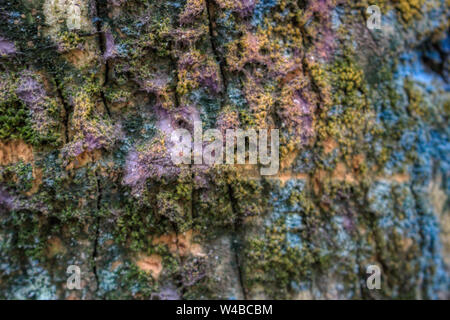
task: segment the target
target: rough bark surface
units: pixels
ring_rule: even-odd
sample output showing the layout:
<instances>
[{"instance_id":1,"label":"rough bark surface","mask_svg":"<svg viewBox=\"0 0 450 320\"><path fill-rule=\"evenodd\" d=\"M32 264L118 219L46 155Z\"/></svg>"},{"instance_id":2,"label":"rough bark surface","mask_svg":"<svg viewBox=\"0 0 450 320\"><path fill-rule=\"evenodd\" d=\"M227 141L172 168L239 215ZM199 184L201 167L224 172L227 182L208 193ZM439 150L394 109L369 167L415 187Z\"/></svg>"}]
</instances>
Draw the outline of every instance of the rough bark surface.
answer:
<instances>
[{"instance_id":1,"label":"rough bark surface","mask_svg":"<svg viewBox=\"0 0 450 320\"><path fill-rule=\"evenodd\" d=\"M449 0L385 0L373 1L325 0L0 0L0 299L364 299L397 298L449 299L450 234L449 195L450 191L449 91ZM276 176L261 176L257 166L173 165L170 156L172 131L177 128L193 129L193 122L200 119L205 129L280 129L280 170ZM382 272L381 291L366 288L367 265L378 265ZM366 8L374 3L382 9L381 30L368 30ZM66 269L72 264L81 268L81 290L68 290Z\"/></svg>"}]
</instances>

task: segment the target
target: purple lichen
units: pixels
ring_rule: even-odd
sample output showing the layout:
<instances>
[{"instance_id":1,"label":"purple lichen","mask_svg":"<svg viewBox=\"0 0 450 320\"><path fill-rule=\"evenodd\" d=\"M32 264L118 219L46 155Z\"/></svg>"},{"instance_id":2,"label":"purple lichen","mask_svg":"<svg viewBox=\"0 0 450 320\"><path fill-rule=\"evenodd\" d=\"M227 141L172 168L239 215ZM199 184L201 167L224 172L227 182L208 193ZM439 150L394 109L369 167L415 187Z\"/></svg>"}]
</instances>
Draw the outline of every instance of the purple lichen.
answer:
<instances>
[{"instance_id":1,"label":"purple lichen","mask_svg":"<svg viewBox=\"0 0 450 320\"><path fill-rule=\"evenodd\" d=\"M150 144L142 147L143 150L139 152L134 150L129 153L125 164L125 172L123 180L124 185L132 186L133 194L138 197L145 189L146 182L149 178L159 182L163 178L168 179L172 179L180 174L180 168L174 165L168 152L161 144L158 140L153 140Z\"/></svg>"},{"instance_id":2,"label":"purple lichen","mask_svg":"<svg viewBox=\"0 0 450 320\"><path fill-rule=\"evenodd\" d=\"M187 24L191 23L203 12L205 7L205 3L204 1L194 0L188 0L185 6L184 10L180 15L179 20L180 24Z\"/></svg>"},{"instance_id":3,"label":"purple lichen","mask_svg":"<svg viewBox=\"0 0 450 320\"><path fill-rule=\"evenodd\" d=\"M5 190L0 186L0 213L6 213L14 208L14 200L12 196Z\"/></svg>"},{"instance_id":4,"label":"purple lichen","mask_svg":"<svg viewBox=\"0 0 450 320\"><path fill-rule=\"evenodd\" d=\"M114 40L114 37L110 30L109 29L104 33L105 39L105 51L103 57L106 61L110 59L115 58L117 55L117 51Z\"/></svg>"},{"instance_id":5,"label":"purple lichen","mask_svg":"<svg viewBox=\"0 0 450 320\"><path fill-rule=\"evenodd\" d=\"M13 42L7 40L1 37L0 38L0 56L7 56L14 55L16 52L16 48Z\"/></svg>"},{"instance_id":6,"label":"purple lichen","mask_svg":"<svg viewBox=\"0 0 450 320\"><path fill-rule=\"evenodd\" d=\"M287 128L289 133L293 134L301 139L302 144L307 144L310 138L314 136L313 119L313 115L316 108L312 102L305 98L307 94L297 91L292 95L292 99L287 103L282 106L278 114Z\"/></svg>"},{"instance_id":7,"label":"purple lichen","mask_svg":"<svg viewBox=\"0 0 450 320\"><path fill-rule=\"evenodd\" d=\"M336 35L334 33L332 29L332 15L331 13L335 6L334 1L330 0L318 0L316 1L310 1L307 8L305 12L305 20L307 21L313 19L313 17L318 17L320 21L321 28L319 30L317 38L316 37L314 47L315 49L315 53L320 59L328 60L331 56L333 52L336 45L335 42Z\"/></svg>"},{"instance_id":8,"label":"purple lichen","mask_svg":"<svg viewBox=\"0 0 450 320\"><path fill-rule=\"evenodd\" d=\"M45 135L49 133L51 127L56 127L56 121L48 114L48 95L43 85L40 81L40 77L30 72L24 72L20 80L16 89L16 94L26 105L30 111L33 129L41 135Z\"/></svg>"}]
</instances>

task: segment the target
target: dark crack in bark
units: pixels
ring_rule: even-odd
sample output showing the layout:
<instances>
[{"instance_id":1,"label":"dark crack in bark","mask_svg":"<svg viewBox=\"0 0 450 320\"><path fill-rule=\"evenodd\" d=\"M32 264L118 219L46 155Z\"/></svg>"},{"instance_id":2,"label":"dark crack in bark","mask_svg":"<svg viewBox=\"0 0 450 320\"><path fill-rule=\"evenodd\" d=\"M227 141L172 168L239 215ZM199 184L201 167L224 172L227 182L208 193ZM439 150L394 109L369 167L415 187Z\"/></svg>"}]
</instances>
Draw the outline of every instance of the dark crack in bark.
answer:
<instances>
[{"instance_id":1,"label":"dark crack in bark","mask_svg":"<svg viewBox=\"0 0 450 320\"><path fill-rule=\"evenodd\" d=\"M98 292L99 286L100 284L99 280L97 264L98 252L98 245L100 233L100 223L101 221L100 212L102 197L102 190L100 181L100 177L98 175L96 171L95 173L97 192L96 212L97 216L95 218L95 236L93 250L92 258L93 262L93 272L96 282L96 288L95 292Z\"/></svg>"},{"instance_id":2,"label":"dark crack in bark","mask_svg":"<svg viewBox=\"0 0 450 320\"><path fill-rule=\"evenodd\" d=\"M243 272L241 264L241 260L239 256L240 250L242 246L242 240L240 236L240 228L243 222L239 215L238 210L236 207L236 201L233 193L232 186L228 183L228 192L229 198L233 212L236 216L234 226L234 235L232 241L232 248L234 252L234 257L238 275L239 277L239 282L244 300L248 300L246 290L244 284Z\"/></svg>"},{"instance_id":3,"label":"dark crack in bark","mask_svg":"<svg viewBox=\"0 0 450 320\"><path fill-rule=\"evenodd\" d=\"M420 246L422 251L432 248L425 248L427 236L424 232L424 231L426 227L424 224L423 218L424 214L420 204L421 203L420 199L420 195L415 189L412 183L409 187L414 199L415 205L415 209L417 213L417 214L420 218L419 221L420 229L419 227ZM427 292L427 287L430 285L426 282L429 281L424 277L423 277L419 287L420 287L421 300L422 299L429 299Z\"/></svg>"},{"instance_id":4,"label":"dark crack in bark","mask_svg":"<svg viewBox=\"0 0 450 320\"><path fill-rule=\"evenodd\" d=\"M63 93L61 89L61 85L58 79L54 77L54 81L56 86L56 93L62 104L64 109L64 115L63 119L64 125L64 129L65 143L69 143L69 121L70 115L72 111L70 106L65 100Z\"/></svg>"},{"instance_id":5,"label":"dark crack in bark","mask_svg":"<svg viewBox=\"0 0 450 320\"><path fill-rule=\"evenodd\" d=\"M102 29L102 23L100 17L100 12L101 8L100 7L99 0L95 1L96 16L97 16L96 26L98 37L98 43L101 55L101 57L104 61L103 67L104 69L104 80L102 85L102 89L100 91L100 96L106 111L109 117L111 117L111 112L108 105L107 100L104 93L104 89L108 82L109 68L109 64L108 60L104 58L106 50L106 38L105 33Z\"/></svg>"},{"instance_id":6,"label":"dark crack in bark","mask_svg":"<svg viewBox=\"0 0 450 320\"><path fill-rule=\"evenodd\" d=\"M184 285L183 280L184 264L184 260L180 253L179 242L179 237L178 239L179 234L178 229L176 223L171 222L171 224L175 234L175 238L176 254L179 261L180 267L180 269L175 278L175 279L177 283L176 288L181 298L182 300L186 292L186 288Z\"/></svg>"},{"instance_id":7,"label":"dark crack in bark","mask_svg":"<svg viewBox=\"0 0 450 320\"><path fill-rule=\"evenodd\" d=\"M176 58L171 55L170 60L171 65L172 65L174 76L174 84L173 82L174 88L174 101L176 109L178 109L180 106L180 100L177 89L178 87L178 71Z\"/></svg>"},{"instance_id":8,"label":"dark crack in bark","mask_svg":"<svg viewBox=\"0 0 450 320\"><path fill-rule=\"evenodd\" d=\"M222 96L223 102L224 102L228 86L228 81L225 72L224 68L225 60L219 52L215 44L215 38L214 34L215 32L213 18L213 4L210 0L206 0L205 3L207 11L208 24L209 34L209 38L211 46L215 59L219 66L221 77L223 87Z\"/></svg>"},{"instance_id":9,"label":"dark crack in bark","mask_svg":"<svg viewBox=\"0 0 450 320\"><path fill-rule=\"evenodd\" d=\"M242 240L240 236L240 228L242 224L242 220L239 215L239 212L236 206L236 201L233 194L232 186L228 184L228 191L229 199L233 213L235 214L234 233L232 239L232 248L238 276L243 298L246 300L248 299L244 283L243 272L241 264L241 260L239 257L240 250L242 247ZM209 38L211 46L215 59L219 66L223 89L221 92L222 96L221 103L222 108L225 102L228 85L228 81L225 70L225 61L215 44L215 34L213 14L214 8L214 4L209 0L205 0L205 6L206 4L208 22L209 32Z\"/></svg>"}]
</instances>

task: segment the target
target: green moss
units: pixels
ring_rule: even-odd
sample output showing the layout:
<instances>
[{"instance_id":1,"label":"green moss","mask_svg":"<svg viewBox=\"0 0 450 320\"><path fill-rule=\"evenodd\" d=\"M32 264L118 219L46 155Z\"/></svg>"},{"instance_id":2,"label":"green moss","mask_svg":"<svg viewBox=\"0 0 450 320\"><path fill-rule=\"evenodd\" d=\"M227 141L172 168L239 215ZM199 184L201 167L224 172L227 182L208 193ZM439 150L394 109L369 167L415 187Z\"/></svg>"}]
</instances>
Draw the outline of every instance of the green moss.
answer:
<instances>
[{"instance_id":1,"label":"green moss","mask_svg":"<svg viewBox=\"0 0 450 320\"><path fill-rule=\"evenodd\" d=\"M34 180L32 172L33 170L32 166L29 162L27 164L22 161L6 166L0 166L0 182L3 182L11 187L15 187L18 191L25 192L29 191L32 187L33 180Z\"/></svg>"},{"instance_id":2,"label":"green moss","mask_svg":"<svg viewBox=\"0 0 450 320\"><path fill-rule=\"evenodd\" d=\"M50 38L45 36L42 31L45 26L45 16L42 9L43 0L37 1L21 1L5 2L0 5L0 9L7 14L0 20L0 28L2 31L2 36L8 39L13 39L17 50L20 54L15 56L14 61L6 60L5 64L10 70L14 70L23 66L31 65L37 70L41 70L45 69L50 75L60 75L66 70L72 69L62 57L61 54L57 52L55 44Z\"/></svg>"},{"instance_id":3,"label":"green moss","mask_svg":"<svg viewBox=\"0 0 450 320\"><path fill-rule=\"evenodd\" d=\"M419 118L428 118L430 115L423 98L422 94L420 90L414 87L413 81L406 80L404 83L404 89L407 95L409 103L407 108L411 116Z\"/></svg>"},{"instance_id":4,"label":"green moss","mask_svg":"<svg viewBox=\"0 0 450 320\"><path fill-rule=\"evenodd\" d=\"M31 144L38 144L39 140L38 136L32 127L29 111L25 104L20 100L14 92L10 91L2 91L0 99L0 140L7 140L20 139Z\"/></svg>"},{"instance_id":5,"label":"green moss","mask_svg":"<svg viewBox=\"0 0 450 320\"><path fill-rule=\"evenodd\" d=\"M404 24L407 25L411 24L413 20L418 20L422 15L422 9L425 3L425 0L393 0L393 4L399 13Z\"/></svg>"},{"instance_id":6,"label":"green moss","mask_svg":"<svg viewBox=\"0 0 450 320\"><path fill-rule=\"evenodd\" d=\"M245 264L245 279L246 287L251 287L256 284L262 284L267 295L272 298L286 298L290 290L290 285L292 281L299 280L305 280L312 266L314 259L310 252L304 249L293 248L287 245L287 241L286 237L287 231L282 219L273 222L272 225L265 228L264 238L255 238L248 241L244 255L246 257Z\"/></svg>"},{"instance_id":7,"label":"green moss","mask_svg":"<svg viewBox=\"0 0 450 320\"><path fill-rule=\"evenodd\" d=\"M60 42L61 50L66 51L77 49L79 45L83 43L83 39L80 37L78 33L69 31L65 30L67 31L63 31L58 34L58 39Z\"/></svg>"},{"instance_id":8,"label":"green moss","mask_svg":"<svg viewBox=\"0 0 450 320\"><path fill-rule=\"evenodd\" d=\"M123 211L116 221L114 230L115 240L117 243L129 248L133 251L140 252L147 250L151 250L154 246L152 243L152 235L161 234L172 229L167 221L161 222L150 207L146 206L140 207L130 203L123 207Z\"/></svg>"},{"instance_id":9,"label":"green moss","mask_svg":"<svg viewBox=\"0 0 450 320\"><path fill-rule=\"evenodd\" d=\"M131 263L126 263L125 265L118 268L115 272L116 281L120 284L112 290L105 293L105 296L109 299L137 299L146 300L154 298L154 294L158 291L158 287L151 275L141 270L135 265Z\"/></svg>"},{"instance_id":10,"label":"green moss","mask_svg":"<svg viewBox=\"0 0 450 320\"><path fill-rule=\"evenodd\" d=\"M20 257L21 255L38 261L44 259L45 240L41 237L45 232L41 227L39 215L34 212L23 210L21 211L12 211L8 218L2 219L1 223L3 230L7 230L12 233L14 239L10 242L10 246L8 249L10 255Z\"/></svg>"},{"instance_id":11,"label":"green moss","mask_svg":"<svg viewBox=\"0 0 450 320\"><path fill-rule=\"evenodd\" d=\"M110 102L115 103L122 103L128 101L131 97L131 92L126 90L116 90L108 89L105 94L105 96Z\"/></svg>"}]
</instances>

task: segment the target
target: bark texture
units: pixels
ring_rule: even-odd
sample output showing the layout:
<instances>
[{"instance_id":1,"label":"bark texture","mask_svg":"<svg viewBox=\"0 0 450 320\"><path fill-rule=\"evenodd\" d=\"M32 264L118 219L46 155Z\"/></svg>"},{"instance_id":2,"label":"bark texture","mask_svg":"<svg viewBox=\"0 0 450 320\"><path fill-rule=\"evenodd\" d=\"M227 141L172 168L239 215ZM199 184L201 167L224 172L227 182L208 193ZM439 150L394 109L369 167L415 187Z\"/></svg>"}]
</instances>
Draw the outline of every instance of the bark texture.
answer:
<instances>
[{"instance_id":1,"label":"bark texture","mask_svg":"<svg viewBox=\"0 0 450 320\"><path fill-rule=\"evenodd\" d=\"M449 299L450 232L449 197L450 191L449 0L362 0L0 0L0 299L369 299L390 298ZM205 129L280 129L280 170L276 176L261 176L257 166L199 165L173 165L170 156L170 133L177 128L193 129L193 122L201 120ZM366 288L367 265L378 265L382 272L381 291ZM368 30L366 8L374 3L381 8L382 20L381 30ZM72 264L81 268L81 290L68 290L66 269Z\"/></svg>"}]
</instances>

